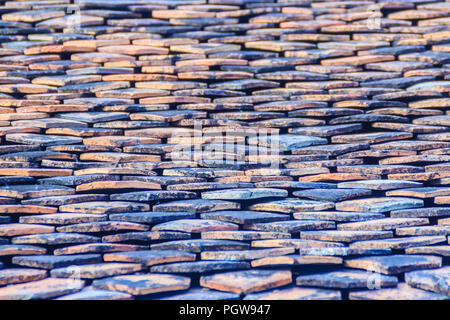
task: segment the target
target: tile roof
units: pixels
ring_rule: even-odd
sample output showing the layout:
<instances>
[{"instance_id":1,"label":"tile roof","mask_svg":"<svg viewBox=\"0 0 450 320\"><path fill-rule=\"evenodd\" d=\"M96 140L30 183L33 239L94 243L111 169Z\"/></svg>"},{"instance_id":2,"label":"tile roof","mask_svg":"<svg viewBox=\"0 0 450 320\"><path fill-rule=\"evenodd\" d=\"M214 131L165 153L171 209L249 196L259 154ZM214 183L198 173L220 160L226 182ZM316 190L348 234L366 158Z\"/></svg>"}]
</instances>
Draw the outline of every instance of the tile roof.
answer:
<instances>
[{"instance_id":1,"label":"tile roof","mask_svg":"<svg viewBox=\"0 0 450 320\"><path fill-rule=\"evenodd\" d=\"M0 2L0 299L359 299L448 299L450 295L450 133L450 4L449 0L358 1L290 0L29 0Z\"/></svg>"}]
</instances>

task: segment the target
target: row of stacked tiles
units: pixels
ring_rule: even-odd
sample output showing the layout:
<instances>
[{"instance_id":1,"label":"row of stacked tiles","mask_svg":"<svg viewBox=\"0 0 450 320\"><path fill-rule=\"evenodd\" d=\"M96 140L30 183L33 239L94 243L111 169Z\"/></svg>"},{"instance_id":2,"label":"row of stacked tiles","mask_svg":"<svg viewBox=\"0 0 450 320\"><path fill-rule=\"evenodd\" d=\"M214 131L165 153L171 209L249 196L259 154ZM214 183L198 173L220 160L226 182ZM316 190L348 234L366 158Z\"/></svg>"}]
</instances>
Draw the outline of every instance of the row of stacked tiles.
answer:
<instances>
[{"instance_id":1,"label":"row of stacked tiles","mask_svg":"<svg viewBox=\"0 0 450 320\"><path fill-rule=\"evenodd\" d=\"M450 295L450 97L450 0L363 1L285 0L28 0L0 2L0 299L448 299Z\"/></svg>"}]
</instances>

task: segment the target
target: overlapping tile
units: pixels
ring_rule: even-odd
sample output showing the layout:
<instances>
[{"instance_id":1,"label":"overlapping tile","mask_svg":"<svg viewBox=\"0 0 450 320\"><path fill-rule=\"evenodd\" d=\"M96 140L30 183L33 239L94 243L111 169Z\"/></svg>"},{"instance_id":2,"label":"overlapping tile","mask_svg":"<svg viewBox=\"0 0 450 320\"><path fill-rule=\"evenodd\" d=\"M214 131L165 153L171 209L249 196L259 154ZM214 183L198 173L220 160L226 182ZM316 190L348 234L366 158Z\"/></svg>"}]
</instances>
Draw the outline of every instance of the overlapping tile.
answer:
<instances>
[{"instance_id":1,"label":"overlapping tile","mask_svg":"<svg viewBox=\"0 0 450 320\"><path fill-rule=\"evenodd\" d=\"M446 1L276 1L112 1L69 1L49 2L29 1L19 5L14 1L3 1L0 27L0 299L133 299L137 298L190 299L449 299L448 276L450 198L449 73L450 54L448 42L449 9Z\"/></svg>"}]
</instances>

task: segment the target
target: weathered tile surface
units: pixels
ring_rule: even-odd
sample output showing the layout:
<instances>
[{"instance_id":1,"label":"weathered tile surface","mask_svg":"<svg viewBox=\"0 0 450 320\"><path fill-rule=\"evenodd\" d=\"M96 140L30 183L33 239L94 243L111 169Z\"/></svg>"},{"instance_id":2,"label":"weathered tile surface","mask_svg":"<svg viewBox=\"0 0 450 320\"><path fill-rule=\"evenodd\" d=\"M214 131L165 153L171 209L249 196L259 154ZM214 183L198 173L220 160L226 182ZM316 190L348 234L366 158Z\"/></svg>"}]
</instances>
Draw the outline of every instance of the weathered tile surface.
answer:
<instances>
[{"instance_id":1,"label":"weathered tile surface","mask_svg":"<svg viewBox=\"0 0 450 320\"><path fill-rule=\"evenodd\" d=\"M292 276L290 271L282 270L278 271L262 270L251 270L247 271L243 271L220 273L210 276L203 276L200 280L200 285L209 288L221 291L240 293L248 294L248 293L261 291L285 285L292 282Z\"/></svg>"},{"instance_id":2,"label":"weathered tile surface","mask_svg":"<svg viewBox=\"0 0 450 320\"><path fill-rule=\"evenodd\" d=\"M427 269L438 268L442 266L442 259L438 257L432 256L406 255L393 255L391 256L382 256L366 257L347 260L344 264L349 267L358 268L385 274L396 274L417 269Z\"/></svg>"},{"instance_id":3,"label":"weathered tile surface","mask_svg":"<svg viewBox=\"0 0 450 320\"><path fill-rule=\"evenodd\" d=\"M449 5L445 0L297 1L185 0L178 1L82 0L53 0L49 1L1 1L0 14L0 293L0 299L125 300L138 298L189 299L448 299L450 197Z\"/></svg>"},{"instance_id":4,"label":"weathered tile surface","mask_svg":"<svg viewBox=\"0 0 450 320\"><path fill-rule=\"evenodd\" d=\"M189 288L190 283L190 279L186 277L161 274L150 274L146 275L133 275L119 276L93 281L93 288L124 292L134 295L144 295L162 292L183 290Z\"/></svg>"},{"instance_id":5,"label":"weathered tile surface","mask_svg":"<svg viewBox=\"0 0 450 320\"><path fill-rule=\"evenodd\" d=\"M0 299L5 300L44 299L54 298L63 295L80 291L84 285L84 281L75 279L48 278L46 279L4 287L0 289Z\"/></svg>"},{"instance_id":6,"label":"weathered tile surface","mask_svg":"<svg viewBox=\"0 0 450 320\"><path fill-rule=\"evenodd\" d=\"M427 291L414 288L407 285L408 284L401 283L395 288L388 288L376 290L361 291L357 292L353 292L348 295L351 300L449 300L448 296L443 294L439 294Z\"/></svg>"},{"instance_id":7,"label":"weathered tile surface","mask_svg":"<svg viewBox=\"0 0 450 320\"><path fill-rule=\"evenodd\" d=\"M297 277L296 284L302 287L305 286L311 286L325 288L340 288L344 289L363 288L367 288L373 285L375 279L381 287L389 287L396 286L398 282L397 278L392 276L379 275L372 273L347 269L343 270L320 274L304 275Z\"/></svg>"},{"instance_id":8,"label":"weathered tile surface","mask_svg":"<svg viewBox=\"0 0 450 320\"><path fill-rule=\"evenodd\" d=\"M431 270L412 271L405 274L405 282L409 285L413 287L425 290L443 294L448 296L450 292L449 279L449 267L444 267L439 269Z\"/></svg>"}]
</instances>

